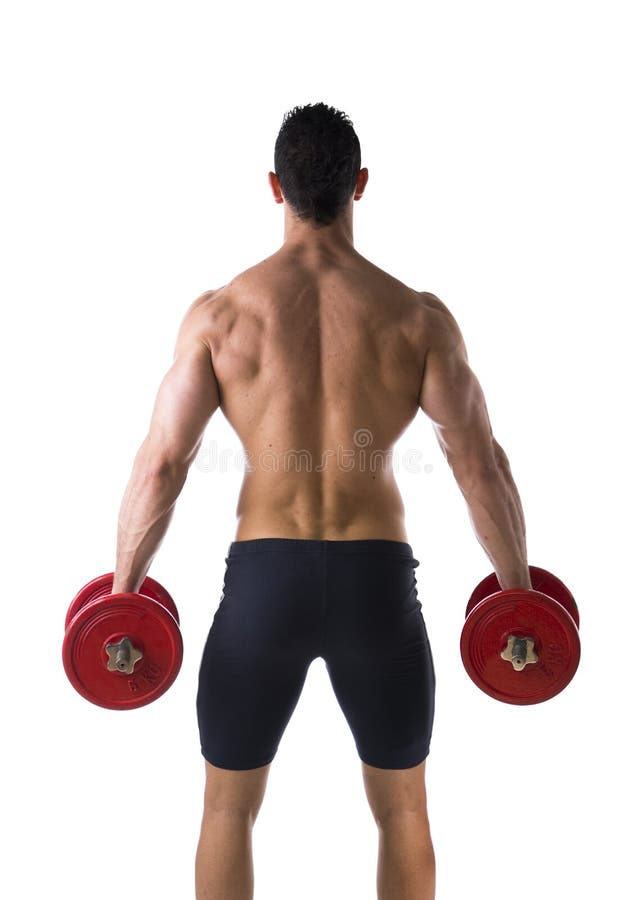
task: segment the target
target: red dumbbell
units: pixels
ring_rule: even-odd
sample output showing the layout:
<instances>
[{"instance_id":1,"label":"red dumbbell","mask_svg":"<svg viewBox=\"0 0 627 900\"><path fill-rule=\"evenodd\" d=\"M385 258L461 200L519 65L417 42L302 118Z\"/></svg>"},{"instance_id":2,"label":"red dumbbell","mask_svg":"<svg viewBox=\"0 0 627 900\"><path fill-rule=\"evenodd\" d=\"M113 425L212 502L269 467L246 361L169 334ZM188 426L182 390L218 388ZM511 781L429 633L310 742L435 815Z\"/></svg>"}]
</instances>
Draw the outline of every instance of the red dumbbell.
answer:
<instances>
[{"instance_id":1,"label":"red dumbbell","mask_svg":"<svg viewBox=\"0 0 627 900\"><path fill-rule=\"evenodd\" d=\"M183 647L177 608L171 596L156 580L146 577L138 594L130 593L111 594L114 573L108 573L92 580L81 589L71 603L66 617L62 656L67 677L77 692L92 703L110 709L132 709L149 704L167 691L177 677L182 663Z\"/></svg>"},{"instance_id":2,"label":"red dumbbell","mask_svg":"<svg viewBox=\"0 0 627 900\"><path fill-rule=\"evenodd\" d=\"M481 581L471 595L466 612L466 620L462 630L460 646L464 667L475 684L488 695L503 702L520 705L540 703L553 697L566 687L576 672L580 660L579 615L576 603L568 588L551 573L538 567L529 566L532 590L516 589L501 591L495 573Z\"/></svg>"}]
</instances>

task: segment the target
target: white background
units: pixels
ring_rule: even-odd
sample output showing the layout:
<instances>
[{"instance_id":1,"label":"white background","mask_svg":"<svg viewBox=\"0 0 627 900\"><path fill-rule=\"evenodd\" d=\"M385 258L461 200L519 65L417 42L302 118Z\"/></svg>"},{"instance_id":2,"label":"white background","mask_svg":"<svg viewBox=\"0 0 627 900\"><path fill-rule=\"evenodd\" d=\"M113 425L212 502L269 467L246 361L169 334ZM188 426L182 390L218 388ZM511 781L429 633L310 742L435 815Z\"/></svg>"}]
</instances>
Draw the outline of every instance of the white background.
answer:
<instances>
[{"instance_id":1,"label":"white background","mask_svg":"<svg viewBox=\"0 0 627 900\"><path fill-rule=\"evenodd\" d=\"M625 597L622 578L625 490L623 465L625 236L624 29L619 28L619 2L329 3L214 4L195 2L4 2L0 22L2 105L1 177L4 599L1 814L5 822L1 889L9 898L191 897L204 774L195 717L196 680L204 639L218 604L241 470L205 472L192 468L167 537L150 571L172 590L181 613L186 655L179 680L159 702L130 714L104 711L79 698L65 678L60 658L65 608L82 583L113 567L117 513L136 450L145 434L157 386L170 364L179 321L192 300L278 249L283 238L283 208L275 205L266 181L284 111L319 99L347 112L355 124L371 179L354 215L356 249L412 287L437 293L456 315L487 398L495 434L508 453L525 509L530 563L551 568L569 584L581 608L583 656L573 684L551 702L521 709L492 701L469 682L459 658L458 639L468 594L491 568L472 532L464 504L421 413L397 447L419 450L431 473L398 471L437 674L436 720L427 775L440 900L525 893L537 900L623 897ZM256 900L375 899L376 829L366 802L353 741L318 658L282 741L254 833ZM219 411L204 436L221 451L240 447Z\"/></svg>"}]
</instances>

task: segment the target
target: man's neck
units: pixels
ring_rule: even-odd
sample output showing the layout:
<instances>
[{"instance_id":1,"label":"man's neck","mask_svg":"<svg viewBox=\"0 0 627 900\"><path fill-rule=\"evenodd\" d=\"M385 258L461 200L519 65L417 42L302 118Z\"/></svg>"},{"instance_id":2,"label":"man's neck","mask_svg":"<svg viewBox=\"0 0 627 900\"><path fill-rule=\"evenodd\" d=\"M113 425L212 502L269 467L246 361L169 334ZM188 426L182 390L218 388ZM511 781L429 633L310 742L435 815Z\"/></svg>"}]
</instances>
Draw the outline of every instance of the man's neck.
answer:
<instances>
[{"instance_id":1,"label":"man's neck","mask_svg":"<svg viewBox=\"0 0 627 900\"><path fill-rule=\"evenodd\" d=\"M344 216L327 226L315 228L310 223L300 221L294 216L286 216L285 220L283 249L290 249L317 252L354 252L352 216Z\"/></svg>"}]
</instances>

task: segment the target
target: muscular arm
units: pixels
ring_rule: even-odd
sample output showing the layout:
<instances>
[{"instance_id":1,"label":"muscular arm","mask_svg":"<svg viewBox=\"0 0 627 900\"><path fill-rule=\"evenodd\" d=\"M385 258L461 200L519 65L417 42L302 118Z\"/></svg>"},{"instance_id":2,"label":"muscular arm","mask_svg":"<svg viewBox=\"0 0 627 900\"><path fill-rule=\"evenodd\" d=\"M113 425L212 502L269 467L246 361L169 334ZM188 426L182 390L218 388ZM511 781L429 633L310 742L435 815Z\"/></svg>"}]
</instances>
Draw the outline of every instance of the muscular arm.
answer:
<instances>
[{"instance_id":1,"label":"muscular arm","mask_svg":"<svg viewBox=\"0 0 627 900\"><path fill-rule=\"evenodd\" d=\"M200 312L195 302L183 319L176 342L173 364L162 381L156 397L148 434L138 450L120 509L117 540L117 557L112 592L138 591L171 521L176 501L186 480L189 467L199 449L205 427L219 404L219 392L212 365L210 350L201 337Z\"/></svg>"},{"instance_id":2,"label":"muscular arm","mask_svg":"<svg viewBox=\"0 0 627 900\"><path fill-rule=\"evenodd\" d=\"M494 438L482 389L469 365L463 337L452 315L438 299L433 297L433 306L430 310L429 344L419 404L432 422L438 442L466 501L476 537L493 565L501 588L531 587L527 558L525 525L521 502L505 452Z\"/></svg>"}]
</instances>

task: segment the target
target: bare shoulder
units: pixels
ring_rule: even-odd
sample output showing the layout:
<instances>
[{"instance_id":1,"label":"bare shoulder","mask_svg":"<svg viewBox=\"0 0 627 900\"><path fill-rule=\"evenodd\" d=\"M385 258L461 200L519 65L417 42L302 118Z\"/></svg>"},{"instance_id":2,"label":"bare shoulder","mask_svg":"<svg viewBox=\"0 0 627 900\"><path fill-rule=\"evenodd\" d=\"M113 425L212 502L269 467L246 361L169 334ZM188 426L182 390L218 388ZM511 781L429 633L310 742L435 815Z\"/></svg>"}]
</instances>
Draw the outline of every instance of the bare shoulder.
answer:
<instances>
[{"instance_id":1,"label":"bare shoulder","mask_svg":"<svg viewBox=\"0 0 627 900\"><path fill-rule=\"evenodd\" d=\"M214 299L224 288L219 288L205 291L195 298L193 301L188 307L184 315L184 320L196 320L200 318L199 314L207 310Z\"/></svg>"},{"instance_id":2,"label":"bare shoulder","mask_svg":"<svg viewBox=\"0 0 627 900\"><path fill-rule=\"evenodd\" d=\"M453 319L452 313L442 300L438 296L433 293L425 291L415 292L421 307L425 309L430 320L437 324Z\"/></svg>"},{"instance_id":3,"label":"bare shoulder","mask_svg":"<svg viewBox=\"0 0 627 900\"><path fill-rule=\"evenodd\" d=\"M275 253L252 264L235 275L227 285L219 290L224 291L228 289L231 293L244 294L252 290L259 290L271 283L279 271L285 270L285 266L281 264L279 254Z\"/></svg>"},{"instance_id":4,"label":"bare shoulder","mask_svg":"<svg viewBox=\"0 0 627 900\"><path fill-rule=\"evenodd\" d=\"M207 290L195 298L184 313L179 332L179 338L201 339L208 347L211 347L211 335L215 328L216 322L221 318L220 314L224 307L224 301L229 297L230 283L219 288Z\"/></svg>"},{"instance_id":5,"label":"bare shoulder","mask_svg":"<svg viewBox=\"0 0 627 900\"><path fill-rule=\"evenodd\" d=\"M426 330L425 338L429 346L451 347L463 342L463 338L458 324L453 314L446 304L435 294L426 291L416 292L422 313L422 322Z\"/></svg>"}]
</instances>

